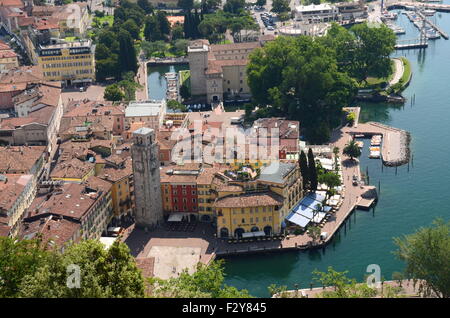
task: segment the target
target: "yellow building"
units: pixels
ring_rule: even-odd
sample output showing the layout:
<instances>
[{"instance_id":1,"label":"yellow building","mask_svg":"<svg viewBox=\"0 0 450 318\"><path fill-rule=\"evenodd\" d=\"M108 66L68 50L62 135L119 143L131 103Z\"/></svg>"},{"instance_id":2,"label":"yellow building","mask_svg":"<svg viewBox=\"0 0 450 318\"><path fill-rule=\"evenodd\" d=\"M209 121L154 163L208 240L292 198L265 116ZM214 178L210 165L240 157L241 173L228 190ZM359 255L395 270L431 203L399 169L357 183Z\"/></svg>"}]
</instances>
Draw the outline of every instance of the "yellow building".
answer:
<instances>
[{"instance_id":1,"label":"yellow building","mask_svg":"<svg viewBox=\"0 0 450 318\"><path fill-rule=\"evenodd\" d=\"M128 159L123 167L118 169L114 168L104 168L102 172L98 177L102 179L111 183L112 185L111 189L112 203L115 217L119 218L124 215L130 214L132 210L133 196L133 173L132 168L131 159Z\"/></svg>"},{"instance_id":2,"label":"yellow building","mask_svg":"<svg viewBox=\"0 0 450 318\"><path fill-rule=\"evenodd\" d=\"M217 237L244 237L254 234L244 234L251 232L261 235L267 235L278 234L282 232L282 222L303 196L302 187L302 178L297 163L281 162L272 162L271 164L263 168L257 173L249 167L242 167L237 170L228 171L220 178L214 180L216 197L213 207L217 221Z\"/></svg>"},{"instance_id":3,"label":"yellow building","mask_svg":"<svg viewBox=\"0 0 450 318\"><path fill-rule=\"evenodd\" d=\"M249 193L236 196L227 196L216 200L215 205L217 220L217 225L218 237L226 238L231 236L236 237L241 237L246 233L252 232L264 235L269 235L281 232L281 216L280 211L283 205L283 197L271 192L261 192L259 193Z\"/></svg>"},{"instance_id":4,"label":"yellow building","mask_svg":"<svg viewBox=\"0 0 450 318\"><path fill-rule=\"evenodd\" d=\"M40 46L38 52L38 64L41 66L45 80L52 81L61 81L66 85L89 83L95 81L95 45L89 40L80 40L73 42L69 42L44 46Z\"/></svg>"}]
</instances>

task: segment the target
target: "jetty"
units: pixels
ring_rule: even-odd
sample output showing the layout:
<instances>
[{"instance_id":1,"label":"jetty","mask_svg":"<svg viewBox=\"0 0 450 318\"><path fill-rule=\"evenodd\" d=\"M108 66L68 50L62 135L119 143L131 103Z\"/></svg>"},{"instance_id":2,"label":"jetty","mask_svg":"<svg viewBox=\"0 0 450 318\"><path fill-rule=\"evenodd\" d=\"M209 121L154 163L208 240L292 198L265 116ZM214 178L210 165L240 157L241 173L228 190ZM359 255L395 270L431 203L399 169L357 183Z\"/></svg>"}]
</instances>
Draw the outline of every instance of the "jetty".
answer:
<instances>
[{"instance_id":1,"label":"jetty","mask_svg":"<svg viewBox=\"0 0 450 318\"><path fill-rule=\"evenodd\" d=\"M439 27L435 24L427 19L423 13L419 10L416 13L423 21L429 25L445 39L447 40L449 39L449 35L445 32Z\"/></svg>"},{"instance_id":2,"label":"jetty","mask_svg":"<svg viewBox=\"0 0 450 318\"><path fill-rule=\"evenodd\" d=\"M398 9L405 9L414 7L415 8L426 9L430 9L435 10L441 12L450 12L450 4L428 3L430 2L414 2L398 1L394 1L386 5L387 10Z\"/></svg>"},{"instance_id":3,"label":"jetty","mask_svg":"<svg viewBox=\"0 0 450 318\"><path fill-rule=\"evenodd\" d=\"M409 149L410 137L409 133L403 130L374 122L370 122L361 124L356 127L349 128L347 132L355 136L363 136L368 138L374 135L383 135L382 141L383 139L381 150L383 164L387 166L399 166L405 164L409 161L409 156L410 152Z\"/></svg>"}]
</instances>

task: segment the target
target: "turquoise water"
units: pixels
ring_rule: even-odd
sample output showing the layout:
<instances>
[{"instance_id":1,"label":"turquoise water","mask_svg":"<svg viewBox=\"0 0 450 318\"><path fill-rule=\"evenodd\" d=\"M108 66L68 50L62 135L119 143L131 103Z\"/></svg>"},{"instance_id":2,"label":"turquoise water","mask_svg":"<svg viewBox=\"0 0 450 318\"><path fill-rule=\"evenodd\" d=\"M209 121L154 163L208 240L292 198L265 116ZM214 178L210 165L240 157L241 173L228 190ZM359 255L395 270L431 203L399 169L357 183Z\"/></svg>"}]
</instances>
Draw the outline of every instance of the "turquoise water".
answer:
<instances>
[{"instance_id":1,"label":"turquoise water","mask_svg":"<svg viewBox=\"0 0 450 318\"><path fill-rule=\"evenodd\" d=\"M148 69L148 86L149 98L158 100L165 99L166 95L167 82L164 75L168 72L177 72L183 70L189 69L189 67L186 63L186 65L171 65L149 66Z\"/></svg>"},{"instance_id":2,"label":"turquoise water","mask_svg":"<svg viewBox=\"0 0 450 318\"><path fill-rule=\"evenodd\" d=\"M361 168L364 172L368 169L371 184L381 187L379 202L374 211L356 211L348 220L346 230L341 228L340 233L326 249L321 251L277 253L231 257L225 260L226 284L249 290L252 295L262 297L270 296L266 287L272 284L285 285L293 289L295 283L304 288L308 287L312 279L311 272L316 269L324 272L329 265L340 271L349 270L349 276L362 281L366 273L366 269L369 264L378 264L381 268L381 275L386 279L391 279L393 271L402 271L404 264L393 255L395 248L392 238L413 232L421 226L428 226L437 216L449 220L447 184L450 180L450 41L442 39L429 41L429 46L423 53L416 50L396 52L395 56L405 56L411 61L413 72L412 82L403 95L409 99L403 106L391 106L384 104L362 104L361 120L366 121L377 121L409 131L412 135L411 148L413 160L408 169L407 165L397 168L381 168L381 161L367 159L368 150L365 146L361 159ZM418 31L402 14L396 22L407 30L407 34L400 37L406 39L416 38ZM450 13L437 13L433 20L450 34ZM410 98L415 94L415 104L411 106Z\"/></svg>"}]
</instances>

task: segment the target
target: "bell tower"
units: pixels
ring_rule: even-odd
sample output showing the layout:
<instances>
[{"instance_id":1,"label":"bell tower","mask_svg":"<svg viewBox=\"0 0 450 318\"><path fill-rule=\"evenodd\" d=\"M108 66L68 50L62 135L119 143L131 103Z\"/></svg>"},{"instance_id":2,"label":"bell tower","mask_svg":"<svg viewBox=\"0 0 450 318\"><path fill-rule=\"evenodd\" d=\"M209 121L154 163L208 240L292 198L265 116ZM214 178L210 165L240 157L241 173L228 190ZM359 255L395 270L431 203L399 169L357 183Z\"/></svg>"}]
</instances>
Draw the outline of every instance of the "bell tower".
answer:
<instances>
[{"instance_id":1,"label":"bell tower","mask_svg":"<svg viewBox=\"0 0 450 318\"><path fill-rule=\"evenodd\" d=\"M163 215L160 180L160 171L159 148L156 142L156 137L153 129L143 127L133 132L133 144L131 148L133 173L134 179L134 189L135 205L134 218L138 227L151 229L163 222Z\"/></svg>"}]
</instances>

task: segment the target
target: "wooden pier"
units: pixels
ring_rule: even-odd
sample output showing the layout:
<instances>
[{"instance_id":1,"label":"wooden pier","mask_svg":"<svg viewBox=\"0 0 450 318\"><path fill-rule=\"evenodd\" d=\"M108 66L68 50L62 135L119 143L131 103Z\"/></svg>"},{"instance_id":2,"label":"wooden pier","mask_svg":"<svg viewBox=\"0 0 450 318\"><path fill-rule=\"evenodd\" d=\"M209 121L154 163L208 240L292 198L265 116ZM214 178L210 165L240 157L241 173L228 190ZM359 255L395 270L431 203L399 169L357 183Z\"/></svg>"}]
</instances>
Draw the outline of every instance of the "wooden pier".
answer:
<instances>
[{"instance_id":1,"label":"wooden pier","mask_svg":"<svg viewBox=\"0 0 450 318\"><path fill-rule=\"evenodd\" d=\"M447 40L449 39L449 37L447 33L446 33L440 28L432 22L427 19L423 14L422 12L418 11L416 11L417 15L421 17L424 21L439 33L440 33L443 38Z\"/></svg>"},{"instance_id":2,"label":"wooden pier","mask_svg":"<svg viewBox=\"0 0 450 318\"><path fill-rule=\"evenodd\" d=\"M413 7L423 9L430 9L435 10L439 12L450 12L450 4L439 4L431 3L411 2L397 1L393 1L386 4L386 8L389 10L394 9L404 9L407 7Z\"/></svg>"},{"instance_id":3,"label":"wooden pier","mask_svg":"<svg viewBox=\"0 0 450 318\"><path fill-rule=\"evenodd\" d=\"M401 50L418 49L426 48L428 47L428 43L424 42L426 43L415 42L417 43L403 44L396 44L395 47L396 50Z\"/></svg>"}]
</instances>

